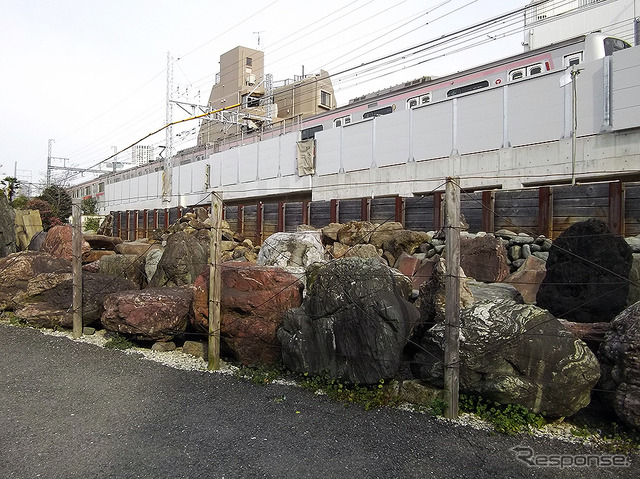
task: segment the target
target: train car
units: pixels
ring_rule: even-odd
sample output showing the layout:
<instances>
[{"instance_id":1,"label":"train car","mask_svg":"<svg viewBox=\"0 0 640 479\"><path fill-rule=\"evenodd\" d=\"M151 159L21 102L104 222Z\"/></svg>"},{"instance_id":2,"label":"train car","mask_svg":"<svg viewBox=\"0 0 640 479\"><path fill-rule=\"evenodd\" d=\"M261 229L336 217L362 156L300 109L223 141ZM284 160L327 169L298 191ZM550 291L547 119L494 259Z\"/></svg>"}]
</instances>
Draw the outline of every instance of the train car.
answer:
<instances>
[{"instance_id":1,"label":"train car","mask_svg":"<svg viewBox=\"0 0 640 479\"><path fill-rule=\"evenodd\" d=\"M625 42L598 32L574 38L533 51L520 54L438 78L425 77L353 99L346 105L319 115L307 118L296 126L295 139L299 141L314 138L322 132L326 135L331 130L345 129L368 122L378 117L387 117L391 120L403 110L426 110L421 115L430 114L430 107L509 85L524 82L607 56L631 46ZM102 213L114 208L128 209L161 207L158 203L162 186L162 163L158 162L121 172L113 173L71 188L73 197L96 196ZM246 132L239 138L231 139L218 146L191 147L173 157L173 178L180 178L180 168L187 168L193 164L212 162L213 154L223 154L227 150L257 149L255 143L266 142L270 140L275 141L285 133L279 125L272 125L257 132ZM192 173L191 183L194 176L205 177L199 190L204 192L217 183L210 181L210 175L214 176L211 165L196 168L200 173ZM487 116L492 116L490 109L498 107L488 102L483 108L487 109ZM189 187L184 178L176 180ZM317 162L326 161L320 153ZM261 187L254 187L254 191L260 191ZM292 162L295 153L291 150Z\"/></svg>"}]
</instances>

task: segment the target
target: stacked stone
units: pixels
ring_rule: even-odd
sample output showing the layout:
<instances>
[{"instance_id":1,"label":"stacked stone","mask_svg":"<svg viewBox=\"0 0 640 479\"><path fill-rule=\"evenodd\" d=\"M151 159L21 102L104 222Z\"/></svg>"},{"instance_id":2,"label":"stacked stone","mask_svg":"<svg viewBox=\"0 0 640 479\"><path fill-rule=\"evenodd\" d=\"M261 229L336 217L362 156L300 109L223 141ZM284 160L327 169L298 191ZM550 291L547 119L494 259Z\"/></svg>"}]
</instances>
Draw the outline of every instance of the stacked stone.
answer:
<instances>
[{"instance_id":1,"label":"stacked stone","mask_svg":"<svg viewBox=\"0 0 640 479\"><path fill-rule=\"evenodd\" d=\"M522 266L527 258L532 255L544 261L548 259L550 249L552 245L552 241L541 234L535 238L525 233L516 233L502 228L494 233L496 237L501 238L508 252L508 263L512 272L516 270Z\"/></svg>"}]
</instances>

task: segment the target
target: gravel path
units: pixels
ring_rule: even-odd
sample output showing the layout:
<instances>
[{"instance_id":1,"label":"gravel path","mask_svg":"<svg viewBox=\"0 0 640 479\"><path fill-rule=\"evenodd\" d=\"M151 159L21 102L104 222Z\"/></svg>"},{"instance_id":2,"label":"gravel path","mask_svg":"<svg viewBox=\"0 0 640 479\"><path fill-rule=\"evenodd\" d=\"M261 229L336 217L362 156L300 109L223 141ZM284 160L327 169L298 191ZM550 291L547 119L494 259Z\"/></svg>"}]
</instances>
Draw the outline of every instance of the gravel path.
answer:
<instances>
[{"instance_id":1,"label":"gravel path","mask_svg":"<svg viewBox=\"0 0 640 479\"><path fill-rule=\"evenodd\" d=\"M356 406L349 407L293 386L277 384L256 386L233 375L203 371L204 361L182 357L191 370L171 368L136 353L107 350L92 344L44 334L37 330L0 325L0 478L253 478L397 478L572 477L611 478L640 476L640 458L617 457L628 464L624 467L532 467L516 457L513 447L529 448L538 460L552 460L544 455L566 455L564 459L574 461L586 454L603 454L584 445L526 435L510 437L399 409L364 410Z\"/></svg>"}]
</instances>

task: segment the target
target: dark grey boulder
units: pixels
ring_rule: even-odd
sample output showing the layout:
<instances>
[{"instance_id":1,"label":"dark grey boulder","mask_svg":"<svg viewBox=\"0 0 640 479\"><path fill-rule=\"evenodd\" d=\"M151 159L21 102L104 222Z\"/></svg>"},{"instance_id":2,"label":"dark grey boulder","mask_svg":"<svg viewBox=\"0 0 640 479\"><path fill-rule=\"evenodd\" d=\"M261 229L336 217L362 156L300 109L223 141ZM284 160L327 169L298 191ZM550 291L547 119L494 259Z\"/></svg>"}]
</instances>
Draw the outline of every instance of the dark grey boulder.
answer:
<instances>
[{"instance_id":1,"label":"dark grey boulder","mask_svg":"<svg viewBox=\"0 0 640 479\"><path fill-rule=\"evenodd\" d=\"M599 350L599 356L602 367L602 378L598 389L602 391L606 403L612 404L615 412L625 422L640 431L640 301L622 311L610 324L610 327Z\"/></svg>"},{"instance_id":2,"label":"dark grey boulder","mask_svg":"<svg viewBox=\"0 0 640 479\"><path fill-rule=\"evenodd\" d=\"M179 286L193 284L198 276L208 267L209 259L209 235L207 230L200 230L195 234L189 234L185 232L175 232L168 237L166 246L155 272L149 283L148 287Z\"/></svg>"},{"instance_id":3,"label":"dark grey boulder","mask_svg":"<svg viewBox=\"0 0 640 479\"><path fill-rule=\"evenodd\" d=\"M15 211L9 202L3 191L0 191L0 257L4 257L12 253L16 253L16 241L15 218Z\"/></svg>"},{"instance_id":4,"label":"dark grey boulder","mask_svg":"<svg viewBox=\"0 0 640 479\"><path fill-rule=\"evenodd\" d=\"M570 416L589 404L591 390L600 377L600 368L597 359L587 346L546 311L535 306L506 301L476 303L461 312L460 357L460 392L476 394L503 404L520 404L537 413L544 413L552 417ZM444 324L438 323L428 331L421 343L423 350L414 356L412 371L416 377L438 386L443 386Z\"/></svg>"},{"instance_id":5,"label":"dark grey boulder","mask_svg":"<svg viewBox=\"0 0 640 479\"><path fill-rule=\"evenodd\" d=\"M571 226L556 239L550 249L546 265L547 273L539 288L536 299L537 305L550 311L554 316L577 322L609 322L626 307L629 286L628 282L632 261L632 250L622 237L612 234L608 227L602 220L591 219Z\"/></svg>"},{"instance_id":6,"label":"dark grey boulder","mask_svg":"<svg viewBox=\"0 0 640 479\"><path fill-rule=\"evenodd\" d=\"M28 247L28 251L40 251L46 240L47 236L47 231L38 231L33 237Z\"/></svg>"},{"instance_id":7,"label":"dark grey boulder","mask_svg":"<svg viewBox=\"0 0 640 479\"><path fill-rule=\"evenodd\" d=\"M402 352L418 317L418 310L405 299L392 270L375 259L347 258L331 262L321 267L311 288L301 307L288 310L277 336L282 344L283 364L293 372L314 374L323 373L350 383L373 384L380 380L394 377L399 370Z\"/></svg>"}]
</instances>

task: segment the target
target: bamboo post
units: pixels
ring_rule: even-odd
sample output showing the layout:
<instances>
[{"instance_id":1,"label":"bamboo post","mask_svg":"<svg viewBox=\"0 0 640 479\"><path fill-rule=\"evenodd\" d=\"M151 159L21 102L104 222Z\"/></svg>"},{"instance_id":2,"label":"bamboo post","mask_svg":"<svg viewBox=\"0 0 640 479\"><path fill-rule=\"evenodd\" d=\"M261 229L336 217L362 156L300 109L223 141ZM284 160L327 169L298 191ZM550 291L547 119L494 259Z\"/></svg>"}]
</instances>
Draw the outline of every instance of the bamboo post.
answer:
<instances>
[{"instance_id":1,"label":"bamboo post","mask_svg":"<svg viewBox=\"0 0 640 479\"><path fill-rule=\"evenodd\" d=\"M446 182L445 199L445 210L446 275L445 284L446 297L445 312L445 336L444 359L444 392L447 405L445 418L458 418L459 380L459 330L460 296L460 193L459 178L448 177Z\"/></svg>"},{"instance_id":2,"label":"bamboo post","mask_svg":"<svg viewBox=\"0 0 640 479\"><path fill-rule=\"evenodd\" d=\"M218 370L220 365L220 315L221 293L221 260L222 222L222 207L223 207L221 194L212 192L211 215L212 227L210 245L210 250L209 309L208 362L208 369L213 370Z\"/></svg>"},{"instance_id":3,"label":"bamboo post","mask_svg":"<svg viewBox=\"0 0 640 479\"><path fill-rule=\"evenodd\" d=\"M73 339L81 338L83 332L82 313L82 246L83 240L81 220L81 202L80 198L74 198L72 202L72 275L73 290L72 292L73 328Z\"/></svg>"}]
</instances>

